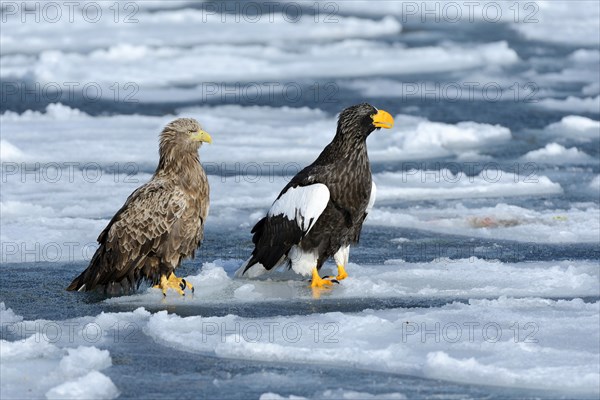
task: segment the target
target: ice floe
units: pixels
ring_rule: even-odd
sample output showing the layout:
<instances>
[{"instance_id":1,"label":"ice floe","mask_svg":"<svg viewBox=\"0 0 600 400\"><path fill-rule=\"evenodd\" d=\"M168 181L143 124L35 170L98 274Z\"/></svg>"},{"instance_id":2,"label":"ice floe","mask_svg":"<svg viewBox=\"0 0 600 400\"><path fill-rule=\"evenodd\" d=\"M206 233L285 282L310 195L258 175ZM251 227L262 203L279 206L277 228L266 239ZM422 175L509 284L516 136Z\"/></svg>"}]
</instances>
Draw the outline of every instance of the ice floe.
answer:
<instances>
[{"instance_id":1,"label":"ice floe","mask_svg":"<svg viewBox=\"0 0 600 400\"><path fill-rule=\"evenodd\" d=\"M596 224L591 224L590 221L600 219L600 210L596 204L586 203L575 205L568 209L557 209L535 210L499 202L496 206L468 207L459 202L445 207L430 207L414 206L405 208L375 207L365 223L371 225L402 227L455 235L536 243L597 243L600 236L600 227Z\"/></svg>"},{"instance_id":2,"label":"ice floe","mask_svg":"<svg viewBox=\"0 0 600 400\"><path fill-rule=\"evenodd\" d=\"M564 139L580 142L584 142L592 140L600 140L600 122L586 117L574 115L570 115L565 117L564 117L558 122L553 123L549 125L544 129L544 133L556 137L560 137Z\"/></svg>"},{"instance_id":3,"label":"ice floe","mask_svg":"<svg viewBox=\"0 0 600 400\"><path fill-rule=\"evenodd\" d=\"M111 399L118 397L119 391L110 379L100 371L113 365L108 351L89 346L67 347L57 347L48 337L36 333L24 339L14 341L0 340L0 349L2 356L0 363L2 378L0 385L0 392L3 399L40 398L44 396L49 399L78 399L82 398ZM15 321L14 314L1 303L0 308L3 329L14 328L23 321ZM52 329L58 329L58 323L52 322Z\"/></svg>"},{"instance_id":4,"label":"ice floe","mask_svg":"<svg viewBox=\"0 0 600 400\"><path fill-rule=\"evenodd\" d=\"M543 148L526 153L522 158L529 161L542 162L553 164L582 164L599 162L589 155L575 147L567 148L557 143L549 143Z\"/></svg>"}]
</instances>

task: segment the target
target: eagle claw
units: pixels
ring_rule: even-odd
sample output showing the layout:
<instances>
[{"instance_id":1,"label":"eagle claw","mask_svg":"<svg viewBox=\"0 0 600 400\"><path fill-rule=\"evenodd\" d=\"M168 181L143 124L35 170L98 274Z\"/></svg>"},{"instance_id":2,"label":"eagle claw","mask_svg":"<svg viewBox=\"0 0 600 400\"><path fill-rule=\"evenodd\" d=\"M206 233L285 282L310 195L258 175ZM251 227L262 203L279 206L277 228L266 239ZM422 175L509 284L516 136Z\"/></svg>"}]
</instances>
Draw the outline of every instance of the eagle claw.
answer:
<instances>
[{"instance_id":1,"label":"eagle claw","mask_svg":"<svg viewBox=\"0 0 600 400\"><path fill-rule=\"evenodd\" d=\"M173 289L179 293L180 295L185 296L184 290L187 288L191 289L192 293L194 292L194 287L183 278L177 278L174 273L171 273L167 279L164 274L161 276L159 284L154 286L154 288L158 288L162 290L163 296L166 297L166 293L169 288Z\"/></svg>"},{"instance_id":2,"label":"eagle claw","mask_svg":"<svg viewBox=\"0 0 600 400\"><path fill-rule=\"evenodd\" d=\"M314 268L312 272L312 276L311 287L315 288L316 287L325 287L333 285L333 283L339 283L338 281L332 278L330 279L326 279L330 277L327 276L323 278L320 277L318 273L317 268Z\"/></svg>"},{"instance_id":3,"label":"eagle claw","mask_svg":"<svg viewBox=\"0 0 600 400\"><path fill-rule=\"evenodd\" d=\"M344 266L340 264L339 266L338 264L338 274L335 278L339 281L347 278L348 276L347 272L345 270Z\"/></svg>"},{"instance_id":4,"label":"eagle claw","mask_svg":"<svg viewBox=\"0 0 600 400\"><path fill-rule=\"evenodd\" d=\"M333 283L339 284L340 283L338 279L331 276L325 276L323 277L322 278L322 279L327 280Z\"/></svg>"}]
</instances>

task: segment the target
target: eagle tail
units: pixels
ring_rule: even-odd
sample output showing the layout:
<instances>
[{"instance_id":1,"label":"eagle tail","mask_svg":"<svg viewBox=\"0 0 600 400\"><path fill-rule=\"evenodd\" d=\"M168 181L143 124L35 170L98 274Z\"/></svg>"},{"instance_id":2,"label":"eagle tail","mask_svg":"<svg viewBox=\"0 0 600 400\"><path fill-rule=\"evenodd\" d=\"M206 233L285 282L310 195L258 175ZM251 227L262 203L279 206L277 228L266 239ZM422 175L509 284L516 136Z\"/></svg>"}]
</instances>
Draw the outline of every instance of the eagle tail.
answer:
<instances>
[{"instance_id":1,"label":"eagle tail","mask_svg":"<svg viewBox=\"0 0 600 400\"><path fill-rule=\"evenodd\" d=\"M89 291L94 289L99 281L107 261L106 253L103 244L96 251L88 267L80 275L76 277L66 289L68 291Z\"/></svg>"},{"instance_id":2,"label":"eagle tail","mask_svg":"<svg viewBox=\"0 0 600 400\"><path fill-rule=\"evenodd\" d=\"M248 278L255 278L269 271L252 256L247 260L247 261L243 263L241 267L235 272L234 277L237 278L247 277Z\"/></svg>"},{"instance_id":3,"label":"eagle tail","mask_svg":"<svg viewBox=\"0 0 600 400\"><path fill-rule=\"evenodd\" d=\"M101 245L97 250L92 259L88 267L80 275L76 277L66 289L68 291L91 291L95 289L102 290L105 294L112 295L126 294L136 291L141 282L140 277L133 272L136 268L130 268L130 273L120 279L114 275L111 267L115 261L107 253L104 245ZM136 264L145 260L138 259Z\"/></svg>"}]
</instances>

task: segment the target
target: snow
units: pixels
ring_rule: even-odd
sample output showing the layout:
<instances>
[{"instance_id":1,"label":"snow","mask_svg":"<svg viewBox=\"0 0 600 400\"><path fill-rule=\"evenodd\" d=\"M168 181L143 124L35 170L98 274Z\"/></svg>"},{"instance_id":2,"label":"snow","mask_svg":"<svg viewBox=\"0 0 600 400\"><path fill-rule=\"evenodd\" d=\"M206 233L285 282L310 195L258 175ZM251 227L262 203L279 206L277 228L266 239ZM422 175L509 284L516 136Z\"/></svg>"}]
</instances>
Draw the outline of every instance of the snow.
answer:
<instances>
[{"instance_id":1,"label":"snow","mask_svg":"<svg viewBox=\"0 0 600 400\"><path fill-rule=\"evenodd\" d=\"M87 398L102 399L113 399L118 397L119 392L110 379L104 375L96 371L92 371L86 375L71 381L66 382L49 390L46 394L46 398L51 400L68 399L83 399Z\"/></svg>"},{"instance_id":2,"label":"snow","mask_svg":"<svg viewBox=\"0 0 600 400\"><path fill-rule=\"evenodd\" d=\"M0 159L3 161L19 161L23 159L24 155L22 151L8 141L0 140Z\"/></svg>"},{"instance_id":3,"label":"snow","mask_svg":"<svg viewBox=\"0 0 600 400\"><path fill-rule=\"evenodd\" d=\"M511 140L511 134L508 128L497 125L492 125L468 121L451 124L429 121L425 119L406 115L397 115L395 119L397 128L389 134L379 134L375 140L371 135L369 143L370 158L376 160L406 160L428 158L434 158L460 154L466 150L486 149L495 144L499 144Z\"/></svg>"},{"instance_id":4,"label":"snow","mask_svg":"<svg viewBox=\"0 0 600 400\"><path fill-rule=\"evenodd\" d=\"M0 118L3 128L3 139L20 149L25 155L22 161L83 163L80 168L89 163L99 163L103 166L114 167L118 163L130 173L137 167L153 168L157 161L157 138L164 125L176 117L167 115L162 117L146 116L101 116L93 118L86 114L60 104L52 104L47 107L46 113L27 112L20 115L7 111ZM268 172L268 168L285 168L296 169L313 161L334 136L338 119L317 109L280 107L232 106L186 108L179 110L177 116L195 117L213 137L214 143L201 149L200 158L205 163L214 163L210 168L220 168L252 174L258 168L263 172ZM389 132L376 131L368 140L370 158L372 162L436 158L453 155L458 156L470 151L484 151L494 145L508 142L511 138L510 130L502 126L465 121L454 124L435 122L422 118L397 113L395 117L397 127ZM52 141L42 140L52 136ZM130 167L125 163L137 163Z\"/></svg>"},{"instance_id":5,"label":"snow","mask_svg":"<svg viewBox=\"0 0 600 400\"><path fill-rule=\"evenodd\" d=\"M39 398L45 395L49 399L81 398L112 399L116 398L119 393L116 387L111 380L99 371L109 368L112 364L108 351L88 346L81 346L74 348L60 348L43 336L35 334L25 339L12 342L0 339L0 349L2 356L0 363L0 368L2 379L0 383L0 392L3 399ZM19 321L10 322L4 319L4 315L13 313L10 309L6 310L4 303L0 303L0 311L2 315L3 329L15 328L23 322ZM53 322L52 327L59 327L58 323Z\"/></svg>"},{"instance_id":6,"label":"snow","mask_svg":"<svg viewBox=\"0 0 600 400\"><path fill-rule=\"evenodd\" d=\"M509 23L511 28L523 35L525 39L563 44L571 44L593 46L597 46L600 29L598 22L600 18L600 8L596 2L592 3L585 1L565 1L539 0L533 3L524 1L514 2L500 2L488 1L472 3L453 2L449 4L441 3L429 4L401 0L390 2L378 2L376 7L369 1L360 1L344 2L339 5L340 13L356 13L375 16L392 15L397 16L402 22L423 23L427 22L431 23L468 24L478 23L483 24ZM307 1L308 6L313 2Z\"/></svg>"},{"instance_id":7,"label":"snow","mask_svg":"<svg viewBox=\"0 0 600 400\"><path fill-rule=\"evenodd\" d=\"M572 96L569 96L564 99L543 99L536 103L538 106L550 109L579 113L589 113L600 114L600 96L580 98Z\"/></svg>"},{"instance_id":8,"label":"snow","mask_svg":"<svg viewBox=\"0 0 600 400\"><path fill-rule=\"evenodd\" d=\"M519 207L469 208L464 207L432 209L416 208L388 209L389 204L406 200L500 198L557 195L563 192L561 185L544 176L529 176L496 169L496 165L492 164L478 175L454 174L448 169L434 170L411 169L404 172L380 173L373 175L379 191L377 201L366 222L370 225L405 227L478 236L483 234L493 237L528 241L533 229L540 229L536 242L567 242L591 240L598 232L587 222L586 211L595 215L598 211L597 206L591 206L584 210L551 210L540 212ZM5 182L14 183L4 187L0 201L2 207L1 238L3 246L2 262L65 261L89 260L95 249L97 236L133 190L149 180L151 173L139 173L131 176L112 168L102 169L94 165L73 167L48 165L36 172L17 165L17 169L4 169ZM241 227L249 232L251 226L263 217L291 176L300 169L300 165L292 164L286 177L270 174L262 176L209 176L211 191L211 210L207 222L222 227ZM473 226L469 218L493 218L501 221L488 228ZM553 229L561 227L560 235L552 234ZM515 224L504 224L504 220L514 220ZM565 220L554 218L565 215Z\"/></svg>"},{"instance_id":9,"label":"snow","mask_svg":"<svg viewBox=\"0 0 600 400\"><path fill-rule=\"evenodd\" d=\"M433 232L482 238L508 240L524 243L597 243L600 236L600 226L589 222L600 219L600 209L596 203L573 204L569 209L547 209L540 211L503 203L488 206L474 207L459 202L438 207L413 206L404 208L380 207L376 206L365 223L374 226L386 226L418 229Z\"/></svg>"},{"instance_id":10,"label":"snow","mask_svg":"<svg viewBox=\"0 0 600 400\"><path fill-rule=\"evenodd\" d=\"M135 12L130 6L126 8L122 4L116 24L115 19L114 3L104 3L102 12L103 17L93 24L85 20L81 11L74 13L71 23L67 17L68 7L63 5L64 17L53 22L43 17L37 24L23 24L19 14L7 13L2 25L7 27L0 40L3 55L44 53L50 51L87 52L100 48L107 48L116 43L127 45L141 45L153 47L186 47L204 43L225 44L251 44L273 42L280 43L333 40L347 38L370 38L401 33L402 26L395 17L389 16L375 20L362 18L337 16L335 23L327 23L323 14L318 24L310 15L304 15L296 21L280 13L265 15L223 16L210 10L182 9L157 12L142 10ZM76 41L64 36L65 29L80 39ZM134 3L136 7L144 6L145 2ZM220 5L213 3L211 7L219 9ZM277 41L272 39L273 33L277 33Z\"/></svg>"},{"instance_id":11,"label":"snow","mask_svg":"<svg viewBox=\"0 0 600 400\"><path fill-rule=\"evenodd\" d=\"M452 296L471 296L468 302L449 302L439 307L394 308L346 313L338 312L304 315L247 318L234 315L183 317L163 311L150 313L141 308L132 312L108 313L52 323L59 327L74 326L72 336L50 344L42 326L50 321L16 321L13 328L36 333L23 341L2 341L2 374L15 379L2 379L2 398L38 397L45 393L48 398L87 396L97 398L114 398L119 392L100 371L111 366L108 351L77 344L86 343L86 326L91 324L105 334L96 342L100 347L113 341L109 330L119 323L133 323L158 343L183 351L228 358L296 363L321 363L461 382L553 390L574 395L597 395L599 342L596 328L600 302L514 297L536 293L547 296L598 295L598 271L594 261L573 263L565 262L503 263L467 259L415 264L393 261L377 266L349 265L351 276L341 285L323 293L324 298L406 296L429 298ZM305 282L285 285L275 281L256 281L251 284L229 278L221 265L205 265L198 276L185 277L197 285L196 296L187 298L169 297L165 300L152 288L145 294L108 300L120 304L135 301L145 304L170 303L204 304L230 302L256 302L254 307L261 307L262 301L297 297L303 286L308 298L311 290ZM362 398L363 393L340 390L326 392L324 398ZM25 372L49 377L29 383L32 391L25 395L22 382ZM472 298L481 296L500 296L492 300ZM399 393L387 393L392 398L401 398ZM3 314L9 312L2 304Z\"/></svg>"},{"instance_id":12,"label":"snow","mask_svg":"<svg viewBox=\"0 0 600 400\"><path fill-rule=\"evenodd\" d=\"M343 284L321 294L323 299L399 296L404 299L457 297L472 298L467 303L451 302L435 308L397 308L349 313L336 312L320 314L247 318L231 315L220 317L200 316L182 317L164 312L150 314L137 310L137 324L145 325L144 331L159 343L179 350L230 358L307 363L322 363L455 381L528 388L549 389L587 395L597 395L599 341L596 326L600 302L585 303L581 299L553 300L536 297L598 296L599 291L597 262L572 262L503 263L476 259L458 260L442 259L428 263L409 263L391 260L383 265L363 266L351 263L348 269L350 274ZM196 296L188 298L168 297L168 304L254 303L253 308L261 307L261 302L312 297L307 282L256 281L232 280L218 264L206 264L197 276L185 277L196 286ZM159 292L150 288L146 294L108 300L117 304L153 304L162 298ZM111 314L107 321L113 322L121 314ZM225 268L232 273L235 265L228 263ZM494 300L476 299L493 296Z\"/></svg>"},{"instance_id":13,"label":"snow","mask_svg":"<svg viewBox=\"0 0 600 400\"><path fill-rule=\"evenodd\" d=\"M333 4L335 23L327 23L327 4L302 0L304 17L291 24L279 10L251 22L252 13L211 13L211 7L253 7L241 2L144 1L135 3L137 24L114 22L110 3L103 4L103 19L93 24L81 19L83 3L75 6L75 22L68 22L64 3L60 22L25 23L4 8L0 50L3 105L0 157L2 164L0 255L4 270L0 310L0 398L104 398L169 395L145 382L192 382L201 397L214 397L221 384L237 395L267 399L398 399L421 397L427 387L441 388L429 397L533 397L598 398L600 375L600 273L597 256L600 233L598 146L600 139L599 3L595 2L540 1L474 3L473 21L464 3L346 1ZM267 212L290 177L316 158L335 133L337 111L365 99L395 115L395 129L374 132L367 141L379 197L366 220L360 247L350 249L347 279L330 289L311 289L305 277L282 269L259 279L235 279L234 272L251 253L250 228ZM134 189L149 180L158 160L158 135L166 123L180 116L197 118L215 140L199 152L211 184L211 206L204 243L195 260L186 262L179 274L195 286L195 295L180 296L144 286L138 294L96 302L84 294L65 293L62 285L83 269L96 248L96 237ZM10 94L12 87L27 84L63 88L63 97ZM100 87L102 103L69 98L68 83ZM481 86L470 93L467 83L495 83L503 96L493 105ZM464 103L453 101L437 85L459 85ZM122 326L134 327L138 345L116 335ZM125 104L127 82L133 83L139 103ZM444 20L455 3L462 9L461 22ZM500 20L491 22L482 11L501 7ZM304 378L310 370L322 376L327 388ZM333 259L323 265L322 276L337 273ZM284 90L302 88L304 99L292 99ZM325 83L339 90L327 105ZM11 2L12 6L45 7L43 2ZM121 0L119 19L127 18L127 0ZM418 376L416 391L402 384ZM416 96L406 94L410 84L419 84ZM204 366L190 375L185 363ZM57 299L62 314L57 315L49 298ZM353 371L361 370L365 380L354 382ZM522 103L513 105L516 84ZM319 101L310 99L317 81ZM117 99L112 88L116 81L121 91ZM436 99L425 94L433 86ZM534 82L537 92L523 86ZM413 16L406 7L418 7Z\"/></svg>"},{"instance_id":14,"label":"snow","mask_svg":"<svg viewBox=\"0 0 600 400\"><path fill-rule=\"evenodd\" d=\"M377 205L388 204L393 200L455 199L495 197L531 196L563 193L560 185L543 176L528 177L517 174L513 171L498 170L492 162L478 175L468 175L464 172L454 173L450 169L430 170L410 169L404 172L390 172L375 174L373 178L378 187L378 194L375 209L377 209Z\"/></svg>"},{"instance_id":15,"label":"snow","mask_svg":"<svg viewBox=\"0 0 600 400\"><path fill-rule=\"evenodd\" d=\"M542 0L534 3L522 11L522 19L526 18L527 15L531 16L530 23L518 23L511 25L528 39L553 42L561 44L574 44L592 46L597 46L600 35L600 26L597 22L600 18L600 7L597 2L577 1L560 1ZM510 6L507 2L505 6Z\"/></svg>"},{"instance_id":16,"label":"snow","mask_svg":"<svg viewBox=\"0 0 600 400\"><path fill-rule=\"evenodd\" d=\"M599 290L597 263L593 261L527 262L501 262L493 258L501 255L511 257L525 251L538 251L535 246L517 245L502 249L490 248L482 252L491 260L486 260L473 256L476 246L457 242L443 246L430 245L429 249L435 253L436 260L428 262L407 262L399 259L387 261L383 264L361 265L352 262L352 249L350 253L350 263L347 269L349 277L331 290L314 292L299 275L283 270L272 273L267 280L232 279L234 271L242 262L220 260L204 264L198 274L185 277L196 289L193 297L168 297L167 302L172 305L183 304L187 305L234 304L261 303L275 301L310 299L317 294L326 299L372 299L383 298L422 299L429 301L438 298L482 298L504 296L545 296L549 297L596 296ZM140 307L159 302L162 295L158 289L149 289L141 294L107 300L107 303ZM407 257L427 251L428 244L410 243L401 243L397 255ZM326 266L323 271L329 275L334 270L333 266ZM450 259L450 255L464 255L466 258Z\"/></svg>"},{"instance_id":17,"label":"snow","mask_svg":"<svg viewBox=\"0 0 600 400\"><path fill-rule=\"evenodd\" d=\"M347 39L337 42L322 44L318 47L304 46L291 50L270 45L256 44L237 45L231 44L205 44L182 48L166 46L157 48L146 45L120 44L82 54L55 50L42 52L38 58L24 62L21 55L3 55L2 79L8 82L28 78L38 82L42 87L51 83L72 82L74 78L81 83L81 88L72 89L81 94L85 84L92 83L100 87L99 94L110 101L115 97L114 83L117 75L120 86L133 82L140 90L139 97L136 93L134 99L144 98L144 89L167 88L184 85L194 86L199 100L206 100L207 84L221 82L272 82L279 85L272 89L284 94L282 90L303 80L366 76L375 74L386 75L464 70L487 65L510 65L519 61L516 52L504 41L465 46L449 43L437 46L411 48L400 44L360 39ZM96 98L96 90L88 96ZM151 92L155 97L159 92ZM404 60L400 65L398 59ZM163 96L163 101L169 100Z\"/></svg>"},{"instance_id":18,"label":"snow","mask_svg":"<svg viewBox=\"0 0 600 400\"><path fill-rule=\"evenodd\" d=\"M150 316L146 330L157 342L184 351L190 351L230 358L303 363L321 363L420 376L438 379L515 387L546 389L587 394L598 394L598 333L596 329L599 303L585 303L581 300L517 299L503 296L495 300L471 300L466 304L454 302L438 308L367 310L357 313L330 313L290 317L246 318L229 315L222 317L182 317L162 311ZM570 337L568 342L559 338Z\"/></svg>"},{"instance_id":19,"label":"snow","mask_svg":"<svg viewBox=\"0 0 600 400\"><path fill-rule=\"evenodd\" d=\"M586 117L574 115L564 116L559 122L553 123L547 126L544 130L545 133L552 136L565 138L567 139L581 142L593 140L600 140L600 122Z\"/></svg>"},{"instance_id":20,"label":"snow","mask_svg":"<svg viewBox=\"0 0 600 400\"><path fill-rule=\"evenodd\" d=\"M543 162L555 164L584 164L598 162L594 158L574 147L568 148L556 143L549 143L543 148L526 153L522 158L525 160L530 161Z\"/></svg>"},{"instance_id":21,"label":"snow","mask_svg":"<svg viewBox=\"0 0 600 400\"><path fill-rule=\"evenodd\" d=\"M339 399L350 400L404 400L408 398L405 395L400 393L392 393L376 394L347 390L337 389L339 390L326 390L318 394L317 398L322 399L341 400ZM288 396L282 396L276 393L269 392L262 394L259 398L259 400L305 400L306 397L292 395Z\"/></svg>"}]
</instances>

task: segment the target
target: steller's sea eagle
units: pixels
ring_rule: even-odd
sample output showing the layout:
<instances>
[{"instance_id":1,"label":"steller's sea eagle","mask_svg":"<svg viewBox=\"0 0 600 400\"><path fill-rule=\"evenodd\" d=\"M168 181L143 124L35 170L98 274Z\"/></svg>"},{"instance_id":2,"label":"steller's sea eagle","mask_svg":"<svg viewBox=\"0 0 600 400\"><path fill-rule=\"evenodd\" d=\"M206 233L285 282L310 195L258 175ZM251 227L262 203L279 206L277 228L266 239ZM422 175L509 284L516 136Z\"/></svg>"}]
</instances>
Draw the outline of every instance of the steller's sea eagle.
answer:
<instances>
[{"instance_id":1,"label":"steller's sea eagle","mask_svg":"<svg viewBox=\"0 0 600 400\"><path fill-rule=\"evenodd\" d=\"M196 120L189 118L180 118L166 125L160 136L159 164L151 180L133 192L98 237L99 246L88 267L68 286L67 291L86 291L101 289L112 295L129 293L136 290L142 280L146 280L160 288L165 296L168 288L174 289L183 296L186 286L193 291L191 284L175 276L174 271L184 258L193 257L203 238L203 229L209 207L209 187L206 175L199 161L198 151L203 142L212 143L210 135L204 131Z\"/></svg>"},{"instance_id":2,"label":"steller's sea eagle","mask_svg":"<svg viewBox=\"0 0 600 400\"><path fill-rule=\"evenodd\" d=\"M286 185L272 205L266 216L259 221L252 230L255 247L250 258L236 271L236 276L256 277L286 262L295 272L305 276L312 275L311 287L320 287L333 284L331 280L321 278L318 272L326 260L333 256L338 268L337 280L345 279L348 275L345 270L348 261L350 245L358 242L363 222L374 203L376 190L372 180L366 142L367 137L378 128L393 128L393 121L391 114L364 103L346 108L340 114L335 137L314 162L302 170Z\"/></svg>"}]
</instances>

